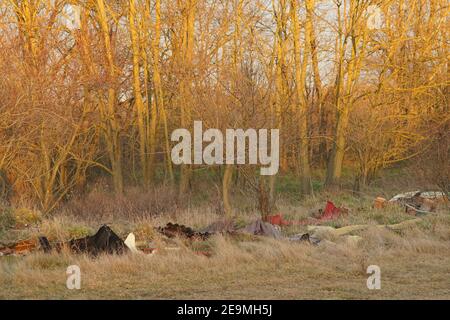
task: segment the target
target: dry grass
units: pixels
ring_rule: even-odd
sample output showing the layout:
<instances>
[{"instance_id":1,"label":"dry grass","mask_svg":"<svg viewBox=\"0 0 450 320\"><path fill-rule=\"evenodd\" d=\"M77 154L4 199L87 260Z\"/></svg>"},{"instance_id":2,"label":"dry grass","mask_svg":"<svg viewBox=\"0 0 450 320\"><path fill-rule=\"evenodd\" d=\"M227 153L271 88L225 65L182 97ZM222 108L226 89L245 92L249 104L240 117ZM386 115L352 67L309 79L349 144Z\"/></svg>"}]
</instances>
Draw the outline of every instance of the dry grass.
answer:
<instances>
[{"instance_id":1,"label":"dry grass","mask_svg":"<svg viewBox=\"0 0 450 320\"><path fill-rule=\"evenodd\" d=\"M84 256L36 253L25 257L0 257L0 298L63 299L97 298L102 299L157 299L161 298L178 299L184 298L193 299L304 299L386 299L414 299L425 298L450 299L450 217L447 211L427 217L417 225L401 231L393 231L373 227L356 233L364 238L357 246L349 244L342 238L332 239L335 243L327 242L316 247L303 244L261 238L256 241L250 238L234 239L216 235L208 244L212 249L213 255L209 258L194 253L191 247L178 243L182 249L175 251L161 251L154 255L102 256L94 259ZM177 210L177 214L141 217L111 221L114 229L122 236L131 231L135 231L139 239L154 239L153 227L171 221L188 224L197 228L202 227L217 219L217 215L207 208L192 210ZM28 230L28 235L46 234L53 238L64 239L94 231L98 224L94 219L84 220L72 215L64 215L44 220L37 228ZM368 204L355 203L351 215L330 224L340 226L355 223L394 223L411 218L398 210L393 209L381 212L372 210ZM73 264L79 265L82 273L82 290L68 290L66 286L66 268ZM366 268L373 263L381 267L382 290L368 290L366 286ZM300 218L309 210L320 204L321 199L316 203L309 203L306 208L280 207L280 211L285 212L292 218ZM284 230L288 233L301 232L302 226ZM252 219L255 215L249 214L240 218L244 221Z\"/></svg>"},{"instance_id":2,"label":"dry grass","mask_svg":"<svg viewBox=\"0 0 450 320\"><path fill-rule=\"evenodd\" d=\"M168 214L177 210L178 204L174 199L176 199L176 189L162 185L151 188L144 192L138 188L127 188L123 195L117 195L111 192L95 189L89 193L72 199L62 210L63 212L84 220L98 219L105 220L115 220L119 218L125 219L144 218L164 214Z\"/></svg>"}]
</instances>

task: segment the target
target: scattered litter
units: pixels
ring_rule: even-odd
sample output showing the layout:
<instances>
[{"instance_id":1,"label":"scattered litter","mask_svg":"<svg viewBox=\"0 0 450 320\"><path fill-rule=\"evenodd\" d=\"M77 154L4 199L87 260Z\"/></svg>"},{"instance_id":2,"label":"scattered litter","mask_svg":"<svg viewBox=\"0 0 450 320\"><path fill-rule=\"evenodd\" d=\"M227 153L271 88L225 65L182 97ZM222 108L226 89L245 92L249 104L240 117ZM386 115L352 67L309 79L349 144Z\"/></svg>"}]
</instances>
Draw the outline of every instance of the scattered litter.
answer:
<instances>
[{"instance_id":1,"label":"scattered litter","mask_svg":"<svg viewBox=\"0 0 450 320\"><path fill-rule=\"evenodd\" d=\"M266 216L264 220L258 219L252 222L243 228L238 229L234 221L229 219L217 221L200 231L196 231L184 225L169 222L164 227L160 227L156 230L168 238L181 237L191 240L207 240L211 235L219 233L232 233L239 232L254 235L259 235L296 242L304 242L314 245L326 242L328 236L338 237L344 236L345 242L352 246L356 246L363 239L358 235L348 235L353 232L368 229L371 225L351 225L340 228L318 225L322 222L336 219L350 212L346 207L337 207L332 201L327 201L324 209L319 209L315 216L297 221L290 221L284 220L281 214ZM47 253L55 250L59 252L66 249L76 253L87 253L95 256L102 253L113 254L122 254L126 252L137 254L152 254L159 252L157 248L147 247L147 243L137 244L135 234L130 232L124 242L108 225L102 225L95 235L63 242L59 242L52 245L45 236L38 237L38 241L24 240L10 246L0 248L0 256L11 255L23 255L39 248ZM397 195L388 201L384 198L378 196L374 201L373 207L379 209L386 207L390 203L396 203L405 206L406 211L414 214L435 212L437 199L445 199L446 195L441 192L423 192L417 191ZM302 225L307 226L307 233L301 233L288 237L282 236L281 226ZM397 224L389 225L378 225L374 227L400 230L417 223L421 219L411 219ZM210 257L212 252L193 250L194 253ZM166 247L165 250L179 250L179 247Z\"/></svg>"},{"instance_id":2,"label":"scattered litter","mask_svg":"<svg viewBox=\"0 0 450 320\"><path fill-rule=\"evenodd\" d=\"M273 224L266 222L265 222L261 219L257 219L242 229L239 230L239 231L247 233L254 235L261 235L271 237L276 239L280 239L282 238L281 231L274 226Z\"/></svg>"},{"instance_id":3,"label":"scattered litter","mask_svg":"<svg viewBox=\"0 0 450 320\"><path fill-rule=\"evenodd\" d=\"M336 207L333 202L329 201L327 201L327 203L322 215L317 219L323 221L336 219L338 218L342 215L344 215L348 214L349 210L347 208L343 207Z\"/></svg>"},{"instance_id":4,"label":"scattered litter","mask_svg":"<svg viewBox=\"0 0 450 320\"><path fill-rule=\"evenodd\" d=\"M125 240L124 243L127 246L131 253L136 254L143 254L152 255L158 252L157 248L151 248L147 246L145 245L147 244L139 244L139 248L134 233L130 233Z\"/></svg>"},{"instance_id":5,"label":"scattered litter","mask_svg":"<svg viewBox=\"0 0 450 320\"><path fill-rule=\"evenodd\" d=\"M418 194L419 193L421 197L429 199L443 199L447 198L447 196L444 192L436 191L424 191L416 190L418 191L413 191L400 194L397 195L393 197L388 201L392 202L397 201L400 199L407 198L411 198Z\"/></svg>"},{"instance_id":6,"label":"scattered litter","mask_svg":"<svg viewBox=\"0 0 450 320\"><path fill-rule=\"evenodd\" d=\"M169 238L180 237L184 237L193 240L204 240L208 239L211 235L211 233L207 232L197 232L192 229L192 228L182 225L178 224L174 224L169 222L165 227L159 227L158 230L159 232Z\"/></svg>"},{"instance_id":7,"label":"scattered litter","mask_svg":"<svg viewBox=\"0 0 450 320\"><path fill-rule=\"evenodd\" d=\"M95 256L102 253L113 254L122 254L126 252L130 252L136 254L145 254L150 255L159 252L157 248L144 247L137 246L135 234L130 232L124 242L108 225L102 225L95 235L77 239L73 239L66 242L57 242L52 245L46 236L38 237L38 243L31 240L27 240L21 241L11 246L5 247L0 247L0 256L13 255L25 255L38 248L47 253L54 251L59 252L64 250L68 250L75 253L86 253ZM205 240L212 234L207 232L197 232L190 228L182 225L169 223L164 227L157 230L170 238L177 236L184 236L190 239L198 239ZM195 251L195 253L205 256L210 256L210 253L201 251ZM179 247L165 247L164 250L179 250Z\"/></svg>"},{"instance_id":8,"label":"scattered litter","mask_svg":"<svg viewBox=\"0 0 450 320\"><path fill-rule=\"evenodd\" d=\"M437 208L438 202L446 199L446 195L442 192L431 191L425 192L417 191L400 194L395 196L388 201L391 203L396 203L401 205L405 207L405 211L409 214L413 215L422 214L427 214L435 212Z\"/></svg>"},{"instance_id":9,"label":"scattered litter","mask_svg":"<svg viewBox=\"0 0 450 320\"><path fill-rule=\"evenodd\" d=\"M143 251L139 250L136 248L136 244L135 235L132 233L130 233L125 240L124 243L132 253L138 254L140 253L144 253Z\"/></svg>"},{"instance_id":10,"label":"scattered litter","mask_svg":"<svg viewBox=\"0 0 450 320\"><path fill-rule=\"evenodd\" d=\"M344 207L336 207L334 203L328 200L325 207L322 211L320 208L314 217L304 219L296 221L289 220L284 220L281 214L274 215L270 215L266 217L266 221L271 224L280 226L297 225L312 225L319 224L326 221L338 219L341 216L349 214L349 209Z\"/></svg>"},{"instance_id":11,"label":"scattered litter","mask_svg":"<svg viewBox=\"0 0 450 320\"><path fill-rule=\"evenodd\" d=\"M373 208L377 209L381 209L385 208L388 203L387 199L386 199L382 197L376 197L374 201Z\"/></svg>"},{"instance_id":12,"label":"scattered litter","mask_svg":"<svg viewBox=\"0 0 450 320\"><path fill-rule=\"evenodd\" d=\"M16 254L24 254L28 253L34 249L36 248L36 243L33 241L29 240L25 240L17 243L15 245L12 249L14 250Z\"/></svg>"},{"instance_id":13,"label":"scattered litter","mask_svg":"<svg viewBox=\"0 0 450 320\"><path fill-rule=\"evenodd\" d=\"M314 245L318 245L319 244L321 240L318 238L314 236L312 236L308 233L304 233L306 234L299 234L292 236L288 238L289 241L300 242L307 242L310 244Z\"/></svg>"},{"instance_id":14,"label":"scattered litter","mask_svg":"<svg viewBox=\"0 0 450 320\"><path fill-rule=\"evenodd\" d=\"M284 237L281 232L278 226L264 221L259 218L248 225L244 228L237 231L248 233L254 235L260 235L274 238L275 239L285 239L289 241L298 242L306 242L310 244L316 245L320 242L319 238L312 236L308 233L301 234L297 234L289 237Z\"/></svg>"},{"instance_id":15,"label":"scattered litter","mask_svg":"<svg viewBox=\"0 0 450 320\"><path fill-rule=\"evenodd\" d=\"M271 224L274 225L283 226L290 225L292 221L288 221L284 220L281 214L276 214L278 215L270 215L266 216L266 221Z\"/></svg>"},{"instance_id":16,"label":"scattered litter","mask_svg":"<svg viewBox=\"0 0 450 320\"><path fill-rule=\"evenodd\" d=\"M50 252L52 249L50 244L47 238L43 236L39 237L38 239L41 247L44 251L46 253Z\"/></svg>"},{"instance_id":17,"label":"scattered litter","mask_svg":"<svg viewBox=\"0 0 450 320\"><path fill-rule=\"evenodd\" d=\"M128 248L119 236L113 232L109 226L103 225L97 232L95 235L77 239L73 239L67 242L59 243L55 243L55 248L59 253L63 248L67 248L71 251L77 253L86 253L94 255L97 255L101 253L116 254L121 254L126 252ZM39 241L44 252L50 252L53 248L46 237L40 237Z\"/></svg>"},{"instance_id":18,"label":"scattered litter","mask_svg":"<svg viewBox=\"0 0 450 320\"><path fill-rule=\"evenodd\" d=\"M10 246L8 246L0 248L0 256L15 255L25 255L29 253L34 250L37 246L37 242L30 240L22 240Z\"/></svg>"}]
</instances>

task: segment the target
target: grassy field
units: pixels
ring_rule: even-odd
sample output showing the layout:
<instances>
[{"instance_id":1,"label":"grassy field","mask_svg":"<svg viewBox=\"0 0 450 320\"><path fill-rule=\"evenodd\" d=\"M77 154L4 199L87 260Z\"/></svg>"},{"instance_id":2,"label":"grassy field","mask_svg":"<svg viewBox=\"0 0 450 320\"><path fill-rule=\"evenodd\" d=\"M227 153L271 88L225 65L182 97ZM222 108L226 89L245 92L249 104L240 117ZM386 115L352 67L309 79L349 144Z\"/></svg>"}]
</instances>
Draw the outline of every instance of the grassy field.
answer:
<instances>
[{"instance_id":1,"label":"grassy field","mask_svg":"<svg viewBox=\"0 0 450 320\"><path fill-rule=\"evenodd\" d=\"M435 214L426 216L417 224L400 231L377 228L376 224L392 224L413 218L398 209L375 210L371 208L371 197L355 197L347 193L335 194L333 199L337 205L345 205L350 208L350 215L325 224L336 227L363 223L373 225L365 230L352 233L363 238L358 244L353 244L340 237L325 236L326 241L317 246L261 237L234 237L218 235L205 243L190 244L180 239L173 242L180 250L166 250L162 239L154 232L153 227L162 225L169 221L182 223L199 229L220 218L213 207L204 206L196 209L179 209L171 214L128 217L122 211L122 216L81 217L65 211L50 217L43 217L27 228L2 230L2 242L35 237L43 233L53 240L65 240L94 233L102 222L107 222L123 238L131 231L135 232L138 240L150 241L162 250L153 255L104 256L93 258L82 255L33 253L24 257L0 257L0 298L5 299L125 299L352 299L450 299L450 216L448 208L442 208ZM319 194L313 198L294 204L280 204L279 209L288 219L299 219L309 215L311 211L323 205L329 194ZM70 265L78 265L81 270L81 290L69 290L66 286L66 268ZM378 265L381 270L381 290L369 290L366 285L368 265ZM239 215L238 223L244 225L258 216L250 211ZM298 226L282 229L286 235L306 232L305 227ZM207 247L212 253L211 258L195 253L194 247Z\"/></svg>"}]
</instances>

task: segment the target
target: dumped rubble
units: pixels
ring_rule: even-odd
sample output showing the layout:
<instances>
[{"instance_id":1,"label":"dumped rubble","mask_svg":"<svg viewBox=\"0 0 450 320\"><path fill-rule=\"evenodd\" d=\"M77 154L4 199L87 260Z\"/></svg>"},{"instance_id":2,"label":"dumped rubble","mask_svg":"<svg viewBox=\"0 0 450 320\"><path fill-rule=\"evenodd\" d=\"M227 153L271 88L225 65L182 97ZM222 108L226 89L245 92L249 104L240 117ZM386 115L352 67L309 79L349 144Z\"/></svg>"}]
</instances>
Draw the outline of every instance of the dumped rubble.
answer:
<instances>
[{"instance_id":1,"label":"dumped rubble","mask_svg":"<svg viewBox=\"0 0 450 320\"><path fill-rule=\"evenodd\" d=\"M424 191L416 190L418 191L413 191L400 194L398 194L390 199L389 201L392 202L398 201L398 200L406 198L411 198L418 194L423 198L429 199L432 200L444 200L448 197L447 196L444 192L436 191Z\"/></svg>"},{"instance_id":2,"label":"dumped rubble","mask_svg":"<svg viewBox=\"0 0 450 320\"><path fill-rule=\"evenodd\" d=\"M159 227L157 230L162 234L169 238L180 237L184 237L193 240L204 240L208 239L211 235L211 233L207 232L198 232L189 227L175 223L175 224L169 222L166 226L162 227Z\"/></svg>"},{"instance_id":3,"label":"dumped rubble","mask_svg":"<svg viewBox=\"0 0 450 320\"><path fill-rule=\"evenodd\" d=\"M382 209L386 208L389 204L396 204L404 207L406 213L413 215L427 214L435 212L439 203L447 201L447 197L444 192L430 191L425 192L419 191L413 191L395 195L397 196L392 197L389 201L382 197L377 197L374 201L373 207L377 209Z\"/></svg>"},{"instance_id":4,"label":"dumped rubble","mask_svg":"<svg viewBox=\"0 0 450 320\"><path fill-rule=\"evenodd\" d=\"M0 256L13 255L24 255L29 253L34 250L37 246L37 242L30 240L23 240L11 245L0 248Z\"/></svg>"},{"instance_id":5,"label":"dumped rubble","mask_svg":"<svg viewBox=\"0 0 450 320\"><path fill-rule=\"evenodd\" d=\"M418 191L411 196L409 195L397 195L388 202L397 202L405 206L405 211L410 214L414 215L418 213L430 213L436 211L437 203L433 200L426 196L422 196L422 192Z\"/></svg>"},{"instance_id":6,"label":"dumped rubble","mask_svg":"<svg viewBox=\"0 0 450 320\"><path fill-rule=\"evenodd\" d=\"M253 235L257 235L270 237L278 240L282 240L282 239L295 242L305 242L313 245L317 245L320 241L320 239L312 236L308 233L301 234L297 234L289 237L282 236L281 230L279 226L264 221L260 219L257 219L245 227L237 231L240 232L248 233Z\"/></svg>"},{"instance_id":7,"label":"dumped rubble","mask_svg":"<svg viewBox=\"0 0 450 320\"><path fill-rule=\"evenodd\" d=\"M170 222L162 227L154 228L160 233L169 239L179 237L194 241L205 241L215 234L224 233L228 234L245 233L253 235L269 237L279 240L284 240L315 245L326 242L328 237L343 237L347 243L355 246L363 239L356 235L349 235L350 233L367 229L373 225L351 225L340 228L336 228L329 226L320 226L321 223L339 218L349 212L348 208L335 206L333 202L328 200L323 210L318 210L316 215L299 221L284 220L281 214L267 216L263 219L257 219L240 229L233 219L220 220L199 231L187 226ZM63 242L52 243L44 236L39 237L38 241L28 240L20 241L13 245L0 248L0 256L9 255L24 255L38 249L42 250L46 253L68 250L74 253L85 253L95 256L103 253L110 254L122 254L129 252L136 254L154 254L159 249L147 247L148 243L141 245L136 243L136 236L131 232L124 241L107 225L102 225L94 235ZM404 206L406 211L414 214L435 212L438 198L446 198L445 194L437 192L422 192L418 191L397 195L388 201L380 196L375 199L373 207L379 209L384 208L390 204L398 204ZM301 233L291 236L284 236L281 231L281 226L294 226L292 225L306 226L308 233ZM393 230L401 230L422 220L418 218L391 225L376 225L375 227ZM210 252L197 251L197 254L211 256Z\"/></svg>"},{"instance_id":8,"label":"dumped rubble","mask_svg":"<svg viewBox=\"0 0 450 320\"><path fill-rule=\"evenodd\" d=\"M436 191L429 191L425 192L419 191L413 191L396 195L389 200L382 197L376 197L373 204L373 208L378 209L383 209L391 205L398 205L404 207L406 213L413 215L419 215L428 214L436 212L439 203L444 203L448 201L448 198L445 193Z\"/></svg>"},{"instance_id":9,"label":"dumped rubble","mask_svg":"<svg viewBox=\"0 0 450 320\"><path fill-rule=\"evenodd\" d=\"M155 253L159 250L157 248L141 247L138 248L134 234L130 232L124 242L108 225L102 225L95 235L78 239L74 239L64 242L58 242L51 244L47 237L43 236L38 237L38 241L27 240L21 241L13 245L4 247L0 247L0 256L13 255L24 255L39 249L47 253L55 251L60 253L64 250L68 250L74 253L85 253L94 256L101 254L122 254L129 252L136 254L145 254L150 255ZM212 233L204 232L197 232L187 226L169 223L164 227L157 228L160 232L169 238L177 236L185 237L191 240L205 240L209 238ZM209 253L200 252L198 253L208 257ZM180 248L165 248L165 250L178 249Z\"/></svg>"},{"instance_id":10,"label":"dumped rubble","mask_svg":"<svg viewBox=\"0 0 450 320\"><path fill-rule=\"evenodd\" d=\"M57 243L53 246L51 246L47 238L43 236L38 239L44 252L49 252L55 249L59 252L66 248L75 253L87 253L95 256L102 253L113 254L123 254L129 250L122 239L116 234L112 230L108 225L102 225L95 235L77 239L73 239L67 242Z\"/></svg>"},{"instance_id":11,"label":"dumped rubble","mask_svg":"<svg viewBox=\"0 0 450 320\"><path fill-rule=\"evenodd\" d=\"M245 233L248 233L254 235L261 235L271 237L277 239L281 239L282 237L281 231L275 227L276 226L270 223L266 222L265 222L261 219L257 219L242 229L238 230Z\"/></svg>"}]
</instances>

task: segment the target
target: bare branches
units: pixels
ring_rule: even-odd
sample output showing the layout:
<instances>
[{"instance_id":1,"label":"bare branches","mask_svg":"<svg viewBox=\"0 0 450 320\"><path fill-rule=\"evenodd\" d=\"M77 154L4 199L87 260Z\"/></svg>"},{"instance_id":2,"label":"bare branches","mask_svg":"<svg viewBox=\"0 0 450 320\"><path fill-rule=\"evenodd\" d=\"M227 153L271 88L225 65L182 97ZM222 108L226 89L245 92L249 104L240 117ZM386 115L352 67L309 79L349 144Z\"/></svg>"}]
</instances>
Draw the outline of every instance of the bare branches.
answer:
<instances>
[{"instance_id":1,"label":"bare branches","mask_svg":"<svg viewBox=\"0 0 450 320\"><path fill-rule=\"evenodd\" d=\"M139 183L144 187L163 180L180 184L180 196L190 192L196 167L173 167L170 157L170 131L181 127L191 129L194 120L202 120L205 126L224 129L228 127L252 128L275 127L281 130L281 171L301 176L303 193L311 193L312 168L327 169L327 183L338 187L344 165L353 166L359 185L368 184L379 169L417 157L427 142L434 139L427 133L448 123L448 29L445 24L448 19L448 6L445 1L419 0L358 1L348 0L307 1L291 0L197 0L177 1L155 0L44 0L23 1L9 0L0 4L0 93L0 169L10 182L16 198L25 197L40 204L46 212L53 208L71 192L103 174L111 178L116 191L121 192L125 184ZM230 166L221 171L216 185L221 185L225 211L231 212L232 186L235 180L247 180L249 189L274 193L275 179L267 187L247 168Z\"/></svg>"}]
</instances>

